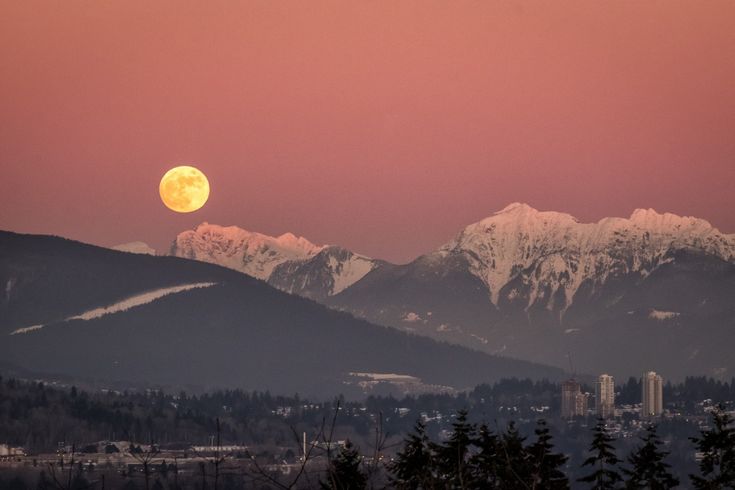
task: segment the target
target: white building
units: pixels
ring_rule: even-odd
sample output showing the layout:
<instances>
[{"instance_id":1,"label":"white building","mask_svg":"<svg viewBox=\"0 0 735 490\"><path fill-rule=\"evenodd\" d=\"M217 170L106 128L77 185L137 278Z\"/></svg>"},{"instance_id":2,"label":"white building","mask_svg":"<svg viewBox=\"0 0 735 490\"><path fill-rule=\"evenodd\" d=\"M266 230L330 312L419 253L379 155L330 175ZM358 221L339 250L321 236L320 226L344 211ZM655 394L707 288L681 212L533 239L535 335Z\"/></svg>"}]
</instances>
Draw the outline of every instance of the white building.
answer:
<instances>
[{"instance_id":1,"label":"white building","mask_svg":"<svg viewBox=\"0 0 735 490\"><path fill-rule=\"evenodd\" d=\"M615 413L614 377L607 374L601 374L595 384L595 404L596 412L599 417L606 418L614 417Z\"/></svg>"},{"instance_id":2,"label":"white building","mask_svg":"<svg viewBox=\"0 0 735 490\"><path fill-rule=\"evenodd\" d=\"M642 389L642 402L641 417L644 418L660 416L663 412L663 381L661 376L652 371L644 374L641 381Z\"/></svg>"}]
</instances>

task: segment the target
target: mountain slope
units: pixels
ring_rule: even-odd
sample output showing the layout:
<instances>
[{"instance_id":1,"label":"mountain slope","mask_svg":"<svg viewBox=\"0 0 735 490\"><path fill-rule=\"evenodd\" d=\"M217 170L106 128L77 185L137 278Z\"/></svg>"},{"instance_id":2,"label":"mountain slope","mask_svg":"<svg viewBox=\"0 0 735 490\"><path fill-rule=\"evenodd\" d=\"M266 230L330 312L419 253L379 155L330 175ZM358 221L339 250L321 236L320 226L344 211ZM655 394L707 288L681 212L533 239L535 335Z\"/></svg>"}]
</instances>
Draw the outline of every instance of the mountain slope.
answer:
<instances>
[{"instance_id":1,"label":"mountain slope","mask_svg":"<svg viewBox=\"0 0 735 490\"><path fill-rule=\"evenodd\" d=\"M694 373L728 375L735 371L735 362L727 355L722 343L732 341L735 289L735 236L722 234L705 221L638 209L629 219L609 218L590 224L580 223L568 214L539 211L517 202L484 220L467 227L447 244L407 265L380 268L366 275L361 281L326 301L332 306L352 312L372 321L495 353L499 352L534 361L564 365L567 351L572 351L580 369L590 372L614 370L618 375L631 375L640 370L654 368L681 376ZM684 329L673 339L673 323ZM699 346L695 355L689 345Z\"/></svg>"},{"instance_id":2,"label":"mountain slope","mask_svg":"<svg viewBox=\"0 0 735 490\"><path fill-rule=\"evenodd\" d=\"M350 383L350 372L373 372L405 374L418 377L427 384L461 388L507 376L560 378L562 371L535 364L492 356L373 325L299 297L285 294L256 279L222 267L178 258L128 254L52 237L24 235L0 232L0 281L8 286L0 311L0 360L28 370L104 381L202 389L217 387L237 387L330 396L340 392L357 395L357 386ZM10 334L33 325L37 328Z\"/></svg>"},{"instance_id":3,"label":"mountain slope","mask_svg":"<svg viewBox=\"0 0 735 490\"><path fill-rule=\"evenodd\" d=\"M335 246L330 246L323 249L308 260L292 261L287 261L276 266L268 279L268 283L275 287L284 291L317 300L323 300L346 289L361 279L371 271L386 264L354 253L346 249Z\"/></svg>"}]
</instances>

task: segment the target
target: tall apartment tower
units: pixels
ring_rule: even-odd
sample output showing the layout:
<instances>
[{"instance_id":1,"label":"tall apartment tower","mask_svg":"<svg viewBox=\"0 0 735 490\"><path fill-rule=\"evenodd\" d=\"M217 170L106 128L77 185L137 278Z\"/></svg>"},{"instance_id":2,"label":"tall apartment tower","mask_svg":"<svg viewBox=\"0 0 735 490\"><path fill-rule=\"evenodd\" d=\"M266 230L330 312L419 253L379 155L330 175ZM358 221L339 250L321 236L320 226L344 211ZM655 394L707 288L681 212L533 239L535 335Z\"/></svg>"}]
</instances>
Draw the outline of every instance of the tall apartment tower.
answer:
<instances>
[{"instance_id":1,"label":"tall apartment tower","mask_svg":"<svg viewBox=\"0 0 735 490\"><path fill-rule=\"evenodd\" d=\"M614 377L607 374L601 374L595 384L595 406L597 417L606 418L614 417L615 413Z\"/></svg>"},{"instance_id":2,"label":"tall apartment tower","mask_svg":"<svg viewBox=\"0 0 735 490\"><path fill-rule=\"evenodd\" d=\"M660 416L663 412L663 381L661 376L652 371L644 374L641 381L642 389L642 402L641 417L646 418Z\"/></svg>"},{"instance_id":3,"label":"tall apartment tower","mask_svg":"<svg viewBox=\"0 0 735 490\"><path fill-rule=\"evenodd\" d=\"M570 379L563 382L562 386L561 415L564 418L572 418L576 416L584 416L587 412L587 395L582 393L580 384L575 379Z\"/></svg>"}]
</instances>

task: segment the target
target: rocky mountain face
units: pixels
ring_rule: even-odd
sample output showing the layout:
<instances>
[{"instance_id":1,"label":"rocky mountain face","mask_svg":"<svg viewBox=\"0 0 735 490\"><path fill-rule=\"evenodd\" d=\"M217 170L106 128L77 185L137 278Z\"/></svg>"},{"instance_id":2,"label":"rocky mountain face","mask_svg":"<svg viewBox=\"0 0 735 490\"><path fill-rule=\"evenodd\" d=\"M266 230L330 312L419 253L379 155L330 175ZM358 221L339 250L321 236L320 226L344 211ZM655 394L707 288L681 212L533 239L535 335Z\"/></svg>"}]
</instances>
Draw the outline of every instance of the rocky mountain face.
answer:
<instances>
[{"instance_id":1,"label":"rocky mountain face","mask_svg":"<svg viewBox=\"0 0 735 490\"><path fill-rule=\"evenodd\" d=\"M458 235L434 253L440 258L455 254L465 255L469 262L469 271L483 282L488 290L492 303L498 306L502 292L506 301L523 304L526 309L540 304L552 311L564 311L571 305L577 292L583 284L597 289L611 278L631 274L643 278L665 262L671 252L678 250L695 250L731 262L735 260L735 235L724 235L704 220L670 214L659 214L653 210L638 209L628 218L606 218L596 223L580 223L571 215L554 212L540 212L525 204L514 203L490 217L467 227Z\"/></svg>"},{"instance_id":2,"label":"rocky mountain face","mask_svg":"<svg viewBox=\"0 0 735 490\"><path fill-rule=\"evenodd\" d=\"M299 261L311 258L325 247L315 245L302 237L297 237L290 233L275 237L249 231L233 226L225 227L207 223L203 223L194 229L180 233L172 244L170 255L207 262L230 268L265 281L269 278L275 267L287 261Z\"/></svg>"},{"instance_id":3,"label":"rocky mountain face","mask_svg":"<svg viewBox=\"0 0 735 490\"><path fill-rule=\"evenodd\" d=\"M340 292L353 284L383 263L336 246L316 245L304 238L287 233L278 237L273 237L245 230L234 226L226 227L204 223L196 228L179 234L171 247L171 255L203 261L227 267L266 281L281 290L318 300L322 300Z\"/></svg>"},{"instance_id":4,"label":"rocky mountain face","mask_svg":"<svg viewBox=\"0 0 735 490\"><path fill-rule=\"evenodd\" d=\"M568 351L577 360L578 368L590 372L619 369L618 375L629 375L646 368L657 368L678 376L692 373L732 375L735 365L721 343L732 337L735 320L735 236L723 234L703 220L637 209L629 218L607 218L595 223L581 223L568 214L538 211L527 205L515 203L487 218L469 226L437 250L406 265L384 267L370 273L342 293L327 299L327 303L379 323L492 352L564 366Z\"/></svg>"},{"instance_id":5,"label":"rocky mountain face","mask_svg":"<svg viewBox=\"0 0 735 490\"><path fill-rule=\"evenodd\" d=\"M372 270L386 263L365 257L338 246L327 246L312 257L306 260L296 260L286 261L276 266L268 279L268 283L281 290L320 301L341 292L361 279Z\"/></svg>"}]
</instances>

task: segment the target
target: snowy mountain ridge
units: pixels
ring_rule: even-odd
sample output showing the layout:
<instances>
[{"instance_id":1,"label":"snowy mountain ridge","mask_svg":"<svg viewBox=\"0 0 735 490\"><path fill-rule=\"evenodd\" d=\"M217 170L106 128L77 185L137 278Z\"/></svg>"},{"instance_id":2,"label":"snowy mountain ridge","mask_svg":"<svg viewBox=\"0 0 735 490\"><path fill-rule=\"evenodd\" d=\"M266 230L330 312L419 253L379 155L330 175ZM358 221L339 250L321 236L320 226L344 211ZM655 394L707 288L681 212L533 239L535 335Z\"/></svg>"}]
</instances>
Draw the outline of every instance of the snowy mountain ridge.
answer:
<instances>
[{"instance_id":1,"label":"snowy mountain ridge","mask_svg":"<svg viewBox=\"0 0 735 490\"><path fill-rule=\"evenodd\" d=\"M611 278L629 275L642 278L672 259L671 252L692 249L735 263L735 235L723 234L705 220L668 213L661 214L652 209L636 209L629 218L608 217L593 223L582 223L568 213L537 210L527 204L513 203L488 217L468 226L446 244L415 262L443 270L467 263L468 272L481 280L493 305L508 301L528 308L535 305L563 313L572 303L577 292L584 283L594 292ZM363 256L337 246L316 245L304 238L288 233L275 237L249 231L233 226L226 227L204 223L194 229L179 234L171 248L172 255L218 264L264 280L284 291L321 301L338 294L359 282L374 269L386 263ZM451 261L450 257L463 257L461 262Z\"/></svg>"},{"instance_id":2,"label":"snowy mountain ridge","mask_svg":"<svg viewBox=\"0 0 735 490\"><path fill-rule=\"evenodd\" d=\"M705 220L689 217L682 217L669 213L660 214L652 209L636 209L629 218L605 218L595 223L581 223L570 214L537 210L526 204L513 203L489 217L468 226L453 239L428 257L440 260L452 254L464 254L470 263L470 272L484 282L490 293L490 299L497 307L502 291L510 301L521 295L527 299L527 308L541 301L548 309L563 310L570 305L576 292L586 280L597 286L614 276L633 273L645 276L668 260L667 253L682 249L695 249L735 263L735 236L721 233ZM503 291L511 282L515 285L522 284L523 293L516 288Z\"/></svg>"},{"instance_id":3,"label":"snowy mountain ridge","mask_svg":"<svg viewBox=\"0 0 735 490\"><path fill-rule=\"evenodd\" d=\"M315 245L305 238L288 233L275 237L245 230L235 226L225 227L204 222L194 229L180 233L176 238L171 248L171 255L212 263L227 267L266 281L272 285L287 292L318 299L336 294L353 284L377 266L378 262L340 247L325 245Z\"/></svg>"},{"instance_id":4,"label":"snowy mountain ridge","mask_svg":"<svg viewBox=\"0 0 735 490\"><path fill-rule=\"evenodd\" d=\"M286 261L303 260L313 256L325 247L314 244L302 237L297 237L289 232L278 237L274 237L250 231L234 226L224 227L204 222L192 230L184 231L177 236L171 248L171 255L188 258L220 265L243 272L259 279L267 280L275 267Z\"/></svg>"},{"instance_id":5,"label":"snowy mountain ridge","mask_svg":"<svg viewBox=\"0 0 735 490\"><path fill-rule=\"evenodd\" d=\"M140 241L131 242L117 245L110 247L114 250L132 253L141 254L152 255L156 255L156 250L150 247L147 243Z\"/></svg>"}]
</instances>

